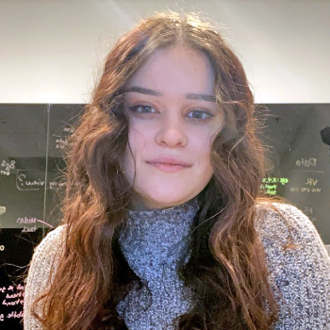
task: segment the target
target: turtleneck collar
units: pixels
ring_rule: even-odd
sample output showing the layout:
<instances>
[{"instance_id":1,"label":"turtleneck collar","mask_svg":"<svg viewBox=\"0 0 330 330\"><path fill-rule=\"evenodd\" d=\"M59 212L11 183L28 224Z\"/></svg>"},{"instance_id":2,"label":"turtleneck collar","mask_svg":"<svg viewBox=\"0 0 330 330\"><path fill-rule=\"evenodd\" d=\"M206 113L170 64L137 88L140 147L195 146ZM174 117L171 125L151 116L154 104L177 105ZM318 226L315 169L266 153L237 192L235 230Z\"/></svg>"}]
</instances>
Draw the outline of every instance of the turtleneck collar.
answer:
<instances>
[{"instance_id":1,"label":"turtleneck collar","mask_svg":"<svg viewBox=\"0 0 330 330\"><path fill-rule=\"evenodd\" d=\"M181 205L165 209L159 209L144 211L129 211L125 228L121 231L119 239L122 251L131 269L142 279L148 280L150 277L154 278L157 272L164 268L176 270L178 262L187 255L192 224L199 207L197 197Z\"/></svg>"}]
</instances>

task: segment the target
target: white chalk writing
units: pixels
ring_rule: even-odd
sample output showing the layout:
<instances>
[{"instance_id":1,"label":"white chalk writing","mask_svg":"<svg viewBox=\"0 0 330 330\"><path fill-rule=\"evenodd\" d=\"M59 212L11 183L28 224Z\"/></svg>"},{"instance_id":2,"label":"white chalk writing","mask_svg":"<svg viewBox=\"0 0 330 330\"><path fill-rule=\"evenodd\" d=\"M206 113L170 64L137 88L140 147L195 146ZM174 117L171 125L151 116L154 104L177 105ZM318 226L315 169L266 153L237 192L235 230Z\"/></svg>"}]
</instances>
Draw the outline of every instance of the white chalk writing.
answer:
<instances>
[{"instance_id":1,"label":"white chalk writing","mask_svg":"<svg viewBox=\"0 0 330 330\"><path fill-rule=\"evenodd\" d=\"M316 186L316 185L318 181L317 179L309 178L307 178L306 183L306 185L312 186Z\"/></svg>"},{"instance_id":2,"label":"white chalk writing","mask_svg":"<svg viewBox=\"0 0 330 330\"><path fill-rule=\"evenodd\" d=\"M65 138L58 138L54 141L56 142L55 148L58 149L64 149L66 147L67 143L67 139Z\"/></svg>"},{"instance_id":3,"label":"white chalk writing","mask_svg":"<svg viewBox=\"0 0 330 330\"><path fill-rule=\"evenodd\" d=\"M19 318L23 318L23 311L21 310L18 314L17 311L13 311L7 315L7 318L16 318L14 319Z\"/></svg>"},{"instance_id":4,"label":"white chalk writing","mask_svg":"<svg viewBox=\"0 0 330 330\"><path fill-rule=\"evenodd\" d=\"M33 232L37 231L37 227L36 226L30 227L24 226L23 230L22 228L22 233Z\"/></svg>"},{"instance_id":5,"label":"white chalk writing","mask_svg":"<svg viewBox=\"0 0 330 330\"><path fill-rule=\"evenodd\" d=\"M4 214L6 211L6 206L0 206L0 215Z\"/></svg>"},{"instance_id":6,"label":"white chalk writing","mask_svg":"<svg viewBox=\"0 0 330 330\"><path fill-rule=\"evenodd\" d=\"M35 175L36 173L32 171L30 172L21 170L17 170L16 185L19 190L39 190L40 187L44 186L45 182L43 179L39 178L31 180L27 179L27 174ZM39 171L39 176L43 175Z\"/></svg>"},{"instance_id":7,"label":"white chalk writing","mask_svg":"<svg viewBox=\"0 0 330 330\"><path fill-rule=\"evenodd\" d=\"M293 192L311 193L319 193L323 190L321 188L317 188L303 187L290 187L290 191Z\"/></svg>"},{"instance_id":8,"label":"white chalk writing","mask_svg":"<svg viewBox=\"0 0 330 330\"><path fill-rule=\"evenodd\" d=\"M30 224L35 223L39 220L37 218L33 217L19 217L16 221L16 223L21 224Z\"/></svg>"},{"instance_id":9,"label":"white chalk writing","mask_svg":"<svg viewBox=\"0 0 330 330\"><path fill-rule=\"evenodd\" d=\"M5 172L10 174L10 171L15 169L15 161L13 160L9 161L11 162L6 162L4 159L1 164L1 167L5 170L0 172Z\"/></svg>"},{"instance_id":10,"label":"white chalk writing","mask_svg":"<svg viewBox=\"0 0 330 330\"><path fill-rule=\"evenodd\" d=\"M302 159L296 160L296 166L311 167L309 166L314 167L317 165L317 159L315 158L308 158L310 159L300 158Z\"/></svg>"},{"instance_id":11,"label":"white chalk writing","mask_svg":"<svg viewBox=\"0 0 330 330\"><path fill-rule=\"evenodd\" d=\"M0 287L0 293L1 305L6 307L10 309L12 307L16 308L14 309L16 310L9 310L7 314L5 313L0 314L0 322L5 322L6 319L21 319L23 316L23 312L22 308L24 301L24 286L20 284L16 285L14 284L12 285L4 286Z\"/></svg>"},{"instance_id":12,"label":"white chalk writing","mask_svg":"<svg viewBox=\"0 0 330 330\"><path fill-rule=\"evenodd\" d=\"M9 176L10 174L10 172L8 171L0 170L0 175L4 175Z\"/></svg>"},{"instance_id":13,"label":"white chalk writing","mask_svg":"<svg viewBox=\"0 0 330 330\"><path fill-rule=\"evenodd\" d=\"M50 183L50 189L64 188L66 186L66 182L62 182L52 181Z\"/></svg>"},{"instance_id":14,"label":"white chalk writing","mask_svg":"<svg viewBox=\"0 0 330 330\"><path fill-rule=\"evenodd\" d=\"M71 127L64 127L63 131L66 132L73 133L74 131L74 127L70 126Z\"/></svg>"}]
</instances>

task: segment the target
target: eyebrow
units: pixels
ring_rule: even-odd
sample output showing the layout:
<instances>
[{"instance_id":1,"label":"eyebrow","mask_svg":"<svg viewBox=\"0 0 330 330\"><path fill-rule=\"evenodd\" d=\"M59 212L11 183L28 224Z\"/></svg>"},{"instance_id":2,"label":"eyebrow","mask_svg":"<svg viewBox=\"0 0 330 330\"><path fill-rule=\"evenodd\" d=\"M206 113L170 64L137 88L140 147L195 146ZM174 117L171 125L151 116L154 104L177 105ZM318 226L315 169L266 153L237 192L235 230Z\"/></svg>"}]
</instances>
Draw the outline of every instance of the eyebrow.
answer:
<instances>
[{"instance_id":1,"label":"eyebrow","mask_svg":"<svg viewBox=\"0 0 330 330\"><path fill-rule=\"evenodd\" d=\"M142 87L134 86L131 87L125 90L125 94L127 92L135 92L144 94L148 95L157 96L162 96L163 94L157 91L150 89Z\"/></svg>"},{"instance_id":2,"label":"eyebrow","mask_svg":"<svg viewBox=\"0 0 330 330\"><path fill-rule=\"evenodd\" d=\"M185 94L187 99L195 100L199 100L211 102L216 102L216 97L214 95L204 94L194 93Z\"/></svg>"},{"instance_id":3,"label":"eyebrow","mask_svg":"<svg viewBox=\"0 0 330 330\"><path fill-rule=\"evenodd\" d=\"M125 94L127 92L134 92L155 96L161 96L164 94L160 92L152 89L137 86L133 86L125 90ZM200 100L210 102L216 102L216 98L214 95L199 93L189 93L185 95L186 98L192 100Z\"/></svg>"}]
</instances>

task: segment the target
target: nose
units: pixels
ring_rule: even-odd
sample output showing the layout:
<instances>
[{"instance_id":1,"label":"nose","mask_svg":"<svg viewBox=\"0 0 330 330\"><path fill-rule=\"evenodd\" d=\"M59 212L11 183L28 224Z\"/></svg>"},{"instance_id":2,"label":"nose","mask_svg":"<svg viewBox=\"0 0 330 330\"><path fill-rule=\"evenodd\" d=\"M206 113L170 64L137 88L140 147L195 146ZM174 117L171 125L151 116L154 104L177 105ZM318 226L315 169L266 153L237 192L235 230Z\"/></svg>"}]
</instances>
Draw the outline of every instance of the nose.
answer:
<instances>
[{"instance_id":1,"label":"nose","mask_svg":"<svg viewBox=\"0 0 330 330\"><path fill-rule=\"evenodd\" d=\"M166 119L164 118L157 133L155 138L157 143L162 146L169 148L174 148L183 147L187 145L188 139L187 135L185 131L184 123L177 118L170 118Z\"/></svg>"}]
</instances>

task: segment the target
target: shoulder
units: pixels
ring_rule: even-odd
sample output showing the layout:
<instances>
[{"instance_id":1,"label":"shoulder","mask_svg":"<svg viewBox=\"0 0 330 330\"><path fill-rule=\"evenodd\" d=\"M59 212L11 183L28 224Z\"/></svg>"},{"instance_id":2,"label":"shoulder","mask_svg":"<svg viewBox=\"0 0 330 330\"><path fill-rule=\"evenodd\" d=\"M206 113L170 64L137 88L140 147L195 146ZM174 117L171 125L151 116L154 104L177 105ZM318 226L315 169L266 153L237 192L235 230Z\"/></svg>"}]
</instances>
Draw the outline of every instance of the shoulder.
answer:
<instances>
[{"instance_id":1,"label":"shoulder","mask_svg":"<svg viewBox=\"0 0 330 330\"><path fill-rule=\"evenodd\" d=\"M59 258L63 249L65 240L66 230L66 226L60 226L55 229L47 234L46 236L36 248L32 257L29 268L28 278L28 282L32 279L39 281L43 279L50 271L54 264Z\"/></svg>"},{"instance_id":2,"label":"shoulder","mask_svg":"<svg viewBox=\"0 0 330 330\"><path fill-rule=\"evenodd\" d=\"M29 268L28 279L33 279L37 281L45 280L49 274L53 266L56 267L56 263L58 260L63 250L65 240L66 230L66 226L60 226L55 229L47 234L46 236L36 248L33 255Z\"/></svg>"},{"instance_id":3,"label":"shoulder","mask_svg":"<svg viewBox=\"0 0 330 330\"><path fill-rule=\"evenodd\" d=\"M47 234L36 248L34 252L33 259L31 260L33 260L44 255L49 257L53 255L53 254L57 254L59 250L63 248L63 245L65 241L66 230L66 226L60 226L58 227Z\"/></svg>"},{"instance_id":4,"label":"shoulder","mask_svg":"<svg viewBox=\"0 0 330 330\"><path fill-rule=\"evenodd\" d=\"M298 257L316 261L317 260L322 260L330 266L330 259L323 242L319 234L314 225L304 213L293 205L281 203L258 204L255 220L255 227L265 249L266 255L271 263L275 257L276 261L287 259L290 255L296 258Z\"/></svg>"},{"instance_id":5,"label":"shoulder","mask_svg":"<svg viewBox=\"0 0 330 330\"><path fill-rule=\"evenodd\" d=\"M302 329L307 324L311 324L311 329L327 329L326 323L330 316L330 259L322 240L314 225L303 212L291 205L279 203L258 204L255 220L256 230L264 247L266 262L269 273L269 280L279 305L280 314L276 329Z\"/></svg>"},{"instance_id":6,"label":"shoulder","mask_svg":"<svg viewBox=\"0 0 330 330\"><path fill-rule=\"evenodd\" d=\"M28 275L26 280L24 302L24 327L27 329L35 329L40 327L38 321L32 316L31 307L34 301L48 286L58 266L60 258L62 254L65 241L66 230L66 226L60 226L48 233L35 250L31 261L29 267Z\"/></svg>"},{"instance_id":7,"label":"shoulder","mask_svg":"<svg viewBox=\"0 0 330 330\"><path fill-rule=\"evenodd\" d=\"M257 210L255 220L256 229L257 231L263 239L272 238L277 240L281 244L289 243L291 241L299 242L304 244L313 242L321 239L314 225L303 212L293 205L281 203L261 203L257 205Z\"/></svg>"}]
</instances>

